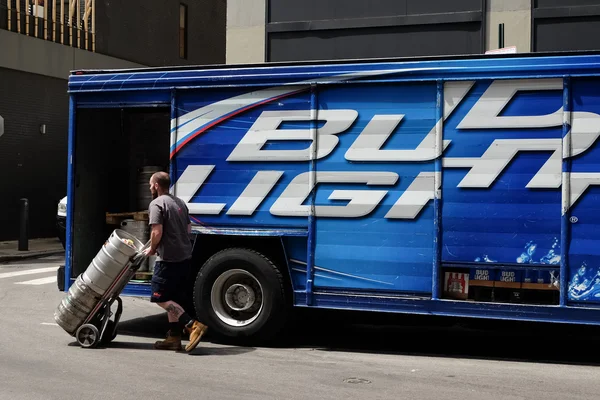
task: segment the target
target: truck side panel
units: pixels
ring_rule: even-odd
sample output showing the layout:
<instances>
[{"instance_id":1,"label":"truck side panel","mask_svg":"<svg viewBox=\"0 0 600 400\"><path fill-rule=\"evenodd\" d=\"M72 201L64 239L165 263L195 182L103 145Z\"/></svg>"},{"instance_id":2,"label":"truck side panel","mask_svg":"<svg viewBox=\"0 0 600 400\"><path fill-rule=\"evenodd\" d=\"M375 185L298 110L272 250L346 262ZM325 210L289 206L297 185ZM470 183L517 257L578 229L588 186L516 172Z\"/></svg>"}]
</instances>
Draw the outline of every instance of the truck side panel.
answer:
<instances>
[{"instance_id":1,"label":"truck side panel","mask_svg":"<svg viewBox=\"0 0 600 400\"><path fill-rule=\"evenodd\" d=\"M468 94L444 123L444 139L451 142L444 155L443 191L443 232L442 261L448 263L550 264L560 265L561 213L561 145L563 116L562 79L547 80L484 80L473 82Z\"/></svg>"},{"instance_id":2,"label":"truck side panel","mask_svg":"<svg viewBox=\"0 0 600 400\"><path fill-rule=\"evenodd\" d=\"M188 202L193 221L198 225L210 228L216 225L243 228L292 228L307 229L307 218L275 215L269 211L274 202L297 176L308 171L308 162L271 162L269 151L276 151L281 145L275 142L263 146L264 136L247 133L276 129L280 125L275 115L282 110L300 113L306 121L310 116L310 98L308 88L290 86L285 88L196 90L177 94L178 120L172 124L172 135L177 134L178 141L172 138L171 159L175 185L175 194ZM292 147L302 153L307 146L308 140L293 142ZM304 191L308 183L303 183L299 190Z\"/></svg>"},{"instance_id":3,"label":"truck side panel","mask_svg":"<svg viewBox=\"0 0 600 400\"><path fill-rule=\"evenodd\" d=\"M600 144L597 140L600 133L600 78L578 78L571 80L571 93L570 100L572 113L568 121L571 127L571 135L570 182L570 196L572 205L569 211L570 243L568 251L568 267L569 271L568 298L572 302L600 303L600 248L599 244L600 232L600 176Z\"/></svg>"},{"instance_id":4,"label":"truck side panel","mask_svg":"<svg viewBox=\"0 0 600 400\"><path fill-rule=\"evenodd\" d=\"M573 173L565 182L571 192L596 184L595 131L593 125L599 103L593 89L598 83L591 79L575 81L570 89L574 114L566 113L562 78L460 81L444 82L442 122L438 120L436 82L326 85L302 85L268 88L189 91L178 95L178 120L173 123L171 155L176 184L175 193L189 202L194 222L203 227L272 228L295 228L308 230L312 202L316 216L314 253L307 247L305 238L289 239L288 260L295 290L305 290L308 266L313 262L315 288L406 293L431 296L433 269L460 266L468 269L472 280L504 281L503 274L510 274L510 283L521 289L523 283L543 284L556 291L564 252L568 251L569 300L600 302L596 281L600 275L594 242L596 190L591 188L581 192L566 231L561 226L561 193L565 118L583 128L572 136L574 157L566 158ZM436 142L438 133L443 131L441 202L441 265L434 265L435 237L434 210Z\"/></svg>"},{"instance_id":5,"label":"truck side panel","mask_svg":"<svg viewBox=\"0 0 600 400\"><path fill-rule=\"evenodd\" d=\"M434 180L436 109L437 88L435 82L397 84L366 84L318 86L318 119L322 118L332 110L353 110L353 123L349 129L338 135L339 143L328 155L318 159L317 166L315 271L324 277L315 277L315 287L319 288L414 293L427 296L431 294L434 244L434 212L433 208Z\"/></svg>"}]
</instances>

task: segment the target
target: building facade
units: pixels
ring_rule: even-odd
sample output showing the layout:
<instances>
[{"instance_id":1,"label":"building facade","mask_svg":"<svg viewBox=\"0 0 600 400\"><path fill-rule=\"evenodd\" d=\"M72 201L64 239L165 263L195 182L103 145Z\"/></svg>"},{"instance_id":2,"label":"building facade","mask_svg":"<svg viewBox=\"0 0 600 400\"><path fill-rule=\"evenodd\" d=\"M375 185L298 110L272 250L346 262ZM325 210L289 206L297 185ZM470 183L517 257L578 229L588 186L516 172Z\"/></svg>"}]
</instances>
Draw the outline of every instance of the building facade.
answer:
<instances>
[{"instance_id":1,"label":"building facade","mask_svg":"<svg viewBox=\"0 0 600 400\"><path fill-rule=\"evenodd\" d=\"M66 195L68 110L67 78L71 70L85 68L132 68L150 66L223 64L225 60L226 20L226 0L201 1L192 0L0 0L0 164L3 179L0 200L0 207L4 211L0 231L0 240L15 240L19 234L19 198L29 199L30 238L56 237L55 221L58 202Z\"/></svg>"},{"instance_id":2,"label":"building facade","mask_svg":"<svg viewBox=\"0 0 600 400\"><path fill-rule=\"evenodd\" d=\"M517 53L583 50L596 50L600 48L600 42L596 39L600 33L600 0L384 0L373 2L358 0L330 0L326 2L314 0L229 0L227 15L227 64L309 60L318 60L480 54L503 47L514 47Z\"/></svg>"}]
</instances>

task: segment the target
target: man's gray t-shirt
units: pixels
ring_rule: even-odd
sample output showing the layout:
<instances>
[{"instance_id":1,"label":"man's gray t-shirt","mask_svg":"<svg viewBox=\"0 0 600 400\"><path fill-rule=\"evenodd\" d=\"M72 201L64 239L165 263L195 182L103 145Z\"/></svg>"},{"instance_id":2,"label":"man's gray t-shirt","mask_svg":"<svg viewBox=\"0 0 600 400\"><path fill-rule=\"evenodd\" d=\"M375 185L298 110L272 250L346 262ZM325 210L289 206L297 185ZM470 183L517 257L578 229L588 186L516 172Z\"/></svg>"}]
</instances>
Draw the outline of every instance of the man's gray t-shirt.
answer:
<instances>
[{"instance_id":1,"label":"man's gray t-shirt","mask_svg":"<svg viewBox=\"0 0 600 400\"><path fill-rule=\"evenodd\" d=\"M189 211L186 205L181 199L167 194L158 197L151 202L149 206L149 224L163 224L163 232L162 237L157 249L157 261L174 262L182 261L191 258L191 242L187 227L189 223Z\"/></svg>"}]
</instances>

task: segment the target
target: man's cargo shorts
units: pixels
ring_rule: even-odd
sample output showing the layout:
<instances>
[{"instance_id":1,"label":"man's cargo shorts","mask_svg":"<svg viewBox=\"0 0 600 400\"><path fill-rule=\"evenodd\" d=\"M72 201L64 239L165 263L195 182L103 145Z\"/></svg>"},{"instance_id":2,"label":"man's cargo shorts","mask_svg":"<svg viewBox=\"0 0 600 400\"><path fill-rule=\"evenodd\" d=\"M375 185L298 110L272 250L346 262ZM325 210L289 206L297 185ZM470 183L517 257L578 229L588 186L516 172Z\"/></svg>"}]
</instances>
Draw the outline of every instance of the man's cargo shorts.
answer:
<instances>
[{"instance_id":1,"label":"man's cargo shorts","mask_svg":"<svg viewBox=\"0 0 600 400\"><path fill-rule=\"evenodd\" d=\"M191 259L179 262L172 262L158 261L155 263L151 285L152 294L151 297L151 302L156 303L160 303L168 301L181 301L185 296L186 284L190 271Z\"/></svg>"}]
</instances>

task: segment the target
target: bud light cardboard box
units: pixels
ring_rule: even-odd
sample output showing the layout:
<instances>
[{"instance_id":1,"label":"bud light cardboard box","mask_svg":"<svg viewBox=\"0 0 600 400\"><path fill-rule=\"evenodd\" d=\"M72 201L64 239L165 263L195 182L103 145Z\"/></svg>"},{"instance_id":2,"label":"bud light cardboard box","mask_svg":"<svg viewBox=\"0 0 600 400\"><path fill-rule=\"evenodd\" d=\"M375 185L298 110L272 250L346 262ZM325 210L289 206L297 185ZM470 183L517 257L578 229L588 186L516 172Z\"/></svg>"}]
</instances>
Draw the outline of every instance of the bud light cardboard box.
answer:
<instances>
[{"instance_id":1,"label":"bud light cardboard box","mask_svg":"<svg viewBox=\"0 0 600 400\"><path fill-rule=\"evenodd\" d=\"M522 280L522 272L524 271L518 270L512 270L506 269L508 270L499 270L497 273L496 280L503 283L510 284L520 284Z\"/></svg>"},{"instance_id":2,"label":"bud light cardboard box","mask_svg":"<svg viewBox=\"0 0 600 400\"><path fill-rule=\"evenodd\" d=\"M464 300L468 298L469 282L469 274L465 273L451 272L445 272L444 281L444 293L445 297Z\"/></svg>"},{"instance_id":3,"label":"bud light cardboard box","mask_svg":"<svg viewBox=\"0 0 600 400\"><path fill-rule=\"evenodd\" d=\"M559 270L525 270L523 273L523 283L545 284L549 285L559 278Z\"/></svg>"},{"instance_id":4,"label":"bud light cardboard box","mask_svg":"<svg viewBox=\"0 0 600 400\"><path fill-rule=\"evenodd\" d=\"M558 270L553 270L539 271L538 279L538 283L551 284L557 282L559 279L559 270L557 269Z\"/></svg>"},{"instance_id":5,"label":"bud light cardboard box","mask_svg":"<svg viewBox=\"0 0 600 400\"><path fill-rule=\"evenodd\" d=\"M470 271L469 277L471 281L484 282L488 282L491 287L496 279L497 270L486 268L475 268Z\"/></svg>"},{"instance_id":6,"label":"bud light cardboard box","mask_svg":"<svg viewBox=\"0 0 600 400\"><path fill-rule=\"evenodd\" d=\"M529 270L529 269L524 271L523 276L523 283L538 283L538 281L539 271L535 270Z\"/></svg>"}]
</instances>

